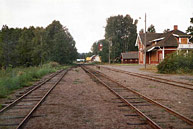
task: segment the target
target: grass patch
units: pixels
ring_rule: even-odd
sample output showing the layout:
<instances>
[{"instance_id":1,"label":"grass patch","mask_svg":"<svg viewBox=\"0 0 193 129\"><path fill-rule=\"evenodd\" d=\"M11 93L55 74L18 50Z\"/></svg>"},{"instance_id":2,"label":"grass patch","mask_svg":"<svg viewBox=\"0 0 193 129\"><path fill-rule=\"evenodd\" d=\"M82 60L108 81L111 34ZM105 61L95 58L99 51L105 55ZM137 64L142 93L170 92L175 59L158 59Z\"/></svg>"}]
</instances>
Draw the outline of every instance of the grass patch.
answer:
<instances>
[{"instance_id":1,"label":"grass patch","mask_svg":"<svg viewBox=\"0 0 193 129\"><path fill-rule=\"evenodd\" d=\"M74 70L77 72L79 72L79 70L77 69Z\"/></svg>"},{"instance_id":2,"label":"grass patch","mask_svg":"<svg viewBox=\"0 0 193 129\"><path fill-rule=\"evenodd\" d=\"M157 71L157 66L155 65L146 65L146 70L144 67L142 68L139 69L141 70L154 72L157 72L158 70Z\"/></svg>"},{"instance_id":3,"label":"grass patch","mask_svg":"<svg viewBox=\"0 0 193 129\"><path fill-rule=\"evenodd\" d=\"M114 64L110 64L112 65L125 66L138 66L140 64L126 64L116 63L112 63Z\"/></svg>"},{"instance_id":4,"label":"grass patch","mask_svg":"<svg viewBox=\"0 0 193 129\"><path fill-rule=\"evenodd\" d=\"M73 82L73 84L80 84L84 82L80 81L80 79L75 79Z\"/></svg>"},{"instance_id":5,"label":"grass patch","mask_svg":"<svg viewBox=\"0 0 193 129\"><path fill-rule=\"evenodd\" d=\"M150 85L149 88L156 88L156 86L154 86Z\"/></svg>"},{"instance_id":6,"label":"grass patch","mask_svg":"<svg viewBox=\"0 0 193 129\"><path fill-rule=\"evenodd\" d=\"M23 67L17 68L9 68L6 70L0 70L0 98L4 98L6 97L13 92L13 91L23 87L29 86L33 84L33 82L38 80L44 76L45 75L56 71L60 69L67 68L67 66L60 66L59 64L55 63L51 62L53 63L50 63L46 64L41 67L35 67L21 68Z\"/></svg>"}]
</instances>

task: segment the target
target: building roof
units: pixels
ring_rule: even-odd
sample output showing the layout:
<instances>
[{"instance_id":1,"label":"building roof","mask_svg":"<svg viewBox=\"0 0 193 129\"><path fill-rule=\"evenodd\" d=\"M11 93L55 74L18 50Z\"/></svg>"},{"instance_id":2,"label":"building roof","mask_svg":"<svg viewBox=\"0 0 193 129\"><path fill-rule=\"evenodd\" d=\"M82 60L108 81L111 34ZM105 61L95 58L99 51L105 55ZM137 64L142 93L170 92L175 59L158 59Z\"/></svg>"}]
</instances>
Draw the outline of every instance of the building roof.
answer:
<instances>
[{"instance_id":1,"label":"building roof","mask_svg":"<svg viewBox=\"0 0 193 129\"><path fill-rule=\"evenodd\" d=\"M129 51L131 52L121 53L122 59L138 59L138 51Z\"/></svg>"},{"instance_id":2,"label":"building roof","mask_svg":"<svg viewBox=\"0 0 193 129\"><path fill-rule=\"evenodd\" d=\"M146 45L150 45L152 40L158 39L164 36L163 35L162 33L147 33L146 36ZM144 44L145 37L145 33L140 33L142 34L139 34L141 40L144 45L145 43Z\"/></svg>"},{"instance_id":3,"label":"building roof","mask_svg":"<svg viewBox=\"0 0 193 129\"><path fill-rule=\"evenodd\" d=\"M156 46L165 47L178 47L179 42L178 41L176 37L175 39L175 36L171 33L169 33L165 38L156 44Z\"/></svg>"},{"instance_id":4,"label":"building roof","mask_svg":"<svg viewBox=\"0 0 193 129\"><path fill-rule=\"evenodd\" d=\"M178 42L177 38L191 38L191 36L179 30L175 29L171 31L166 33L147 33L146 36L146 51L148 51L161 47L178 47L179 41ZM145 45L144 41L145 37L145 33L141 33L140 35L139 33L139 37L143 45L144 43ZM151 43L155 42L154 43L154 44ZM143 49L142 51L144 51Z\"/></svg>"},{"instance_id":5,"label":"building roof","mask_svg":"<svg viewBox=\"0 0 193 129\"><path fill-rule=\"evenodd\" d=\"M176 47L176 42L177 44L175 37L186 38L190 38L191 36L179 30L173 30L167 33L147 33L146 36L146 43L147 47L149 44L150 46L153 41L158 41L156 42L162 41L162 46L163 45L166 45L167 47L167 43L169 43L168 46L175 45ZM140 34L139 35L139 36L143 44L144 44L145 34L146 33L142 33ZM174 42L174 44L171 44L171 42ZM165 43L163 43L164 40ZM173 36L170 35L172 34ZM170 38L167 38L168 37Z\"/></svg>"},{"instance_id":6,"label":"building roof","mask_svg":"<svg viewBox=\"0 0 193 129\"><path fill-rule=\"evenodd\" d=\"M171 32L175 35L176 35L183 38L183 37L186 38L190 38L191 36L179 30L171 30L173 31L169 31Z\"/></svg>"}]
</instances>

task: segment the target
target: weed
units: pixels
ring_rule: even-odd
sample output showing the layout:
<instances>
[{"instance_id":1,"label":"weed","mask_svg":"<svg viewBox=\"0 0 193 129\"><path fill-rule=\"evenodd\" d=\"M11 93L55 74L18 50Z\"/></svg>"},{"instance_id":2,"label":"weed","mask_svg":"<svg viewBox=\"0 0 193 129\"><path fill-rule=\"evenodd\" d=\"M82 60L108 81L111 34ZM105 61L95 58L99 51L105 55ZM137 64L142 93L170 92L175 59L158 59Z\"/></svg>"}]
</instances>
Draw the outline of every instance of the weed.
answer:
<instances>
[{"instance_id":1,"label":"weed","mask_svg":"<svg viewBox=\"0 0 193 129\"><path fill-rule=\"evenodd\" d=\"M80 81L80 79L75 79L73 82L73 84L79 84L84 82Z\"/></svg>"},{"instance_id":2,"label":"weed","mask_svg":"<svg viewBox=\"0 0 193 129\"><path fill-rule=\"evenodd\" d=\"M77 72L79 72L79 70L77 69L74 70Z\"/></svg>"},{"instance_id":3,"label":"weed","mask_svg":"<svg viewBox=\"0 0 193 129\"><path fill-rule=\"evenodd\" d=\"M156 88L156 86L151 86L150 84L149 88Z\"/></svg>"},{"instance_id":4,"label":"weed","mask_svg":"<svg viewBox=\"0 0 193 129\"><path fill-rule=\"evenodd\" d=\"M176 117L172 116L169 118L172 120L176 120Z\"/></svg>"},{"instance_id":5,"label":"weed","mask_svg":"<svg viewBox=\"0 0 193 129\"><path fill-rule=\"evenodd\" d=\"M6 97L15 90L26 86L32 85L34 81L38 80L45 75L56 71L58 69L64 68L64 66L59 66L55 63L51 63L53 64L46 64L41 67L35 67L21 68L23 67L17 68L9 68L6 70L0 70L0 98L4 98ZM57 66L59 67L54 67Z\"/></svg>"}]
</instances>

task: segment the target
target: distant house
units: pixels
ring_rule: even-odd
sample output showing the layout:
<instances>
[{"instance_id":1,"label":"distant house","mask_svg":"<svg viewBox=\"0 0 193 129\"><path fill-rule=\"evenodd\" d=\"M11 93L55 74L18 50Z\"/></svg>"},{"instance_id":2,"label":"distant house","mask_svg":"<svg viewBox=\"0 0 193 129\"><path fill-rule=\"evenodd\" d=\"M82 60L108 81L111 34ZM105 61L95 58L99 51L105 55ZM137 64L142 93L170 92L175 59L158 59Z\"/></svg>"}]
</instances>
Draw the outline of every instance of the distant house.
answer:
<instances>
[{"instance_id":1,"label":"distant house","mask_svg":"<svg viewBox=\"0 0 193 129\"><path fill-rule=\"evenodd\" d=\"M146 63L149 64L158 64L169 54L176 51L177 50L186 50L187 52L192 49L193 51L193 43L189 42L189 40L191 37L191 36L179 30L177 25L175 25L173 30L167 33L147 33L146 35L146 50L145 48L145 42L144 44L145 35L144 33L140 33L137 37L135 46L138 46L138 52L139 64L144 64L144 57L145 49L146 51Z\"/></svg>"},{"instance_id":2,"label":"distant house","mask_svg":"<svg viewBox=\"0 0 193 129\"><path fill-rule=\"evenodd\" d=\"M94 62L101 62L101 59L99 55L93 55L91 60Z\"/></svg>"},{"instance_id":3,"label":"distant house","mask_svg":"<svg viewBox=\"0 0 193 129\"><path fill-rule=\"evenodd\" d=\"M138 63L138 51L129 51L131 52L121 53L121 63Z\"/></svg>"},{"instance_id":4,"label":"distant house","mask_svg":"<svg viewBox=\"0 0 193 129\"><path fill-rule=\"evenodd\" d=\"M75 61L80 62L85 62L85 59L78 59Z\"/></svg>"},{"instance_id":5,"label":"distant house","mask_svg":"<svg viewBox=\"0 0 193 129\"><path fill-rule=\"evenodd\" d=\"M86 57L86 62L90 62L91 60L91 58L90 57Z\"/></svg>"},{"instance_id":6,"label":"distant house","mask_svg":"<svg viewBox=\"0 0 193 129\"><path fill-rule=\"evenodd\" d=\"M91 57L87 57L86 60L88 62L101 62L101 60L100 56L96 55L92 55Z\"/></svg>"}]
</instances>

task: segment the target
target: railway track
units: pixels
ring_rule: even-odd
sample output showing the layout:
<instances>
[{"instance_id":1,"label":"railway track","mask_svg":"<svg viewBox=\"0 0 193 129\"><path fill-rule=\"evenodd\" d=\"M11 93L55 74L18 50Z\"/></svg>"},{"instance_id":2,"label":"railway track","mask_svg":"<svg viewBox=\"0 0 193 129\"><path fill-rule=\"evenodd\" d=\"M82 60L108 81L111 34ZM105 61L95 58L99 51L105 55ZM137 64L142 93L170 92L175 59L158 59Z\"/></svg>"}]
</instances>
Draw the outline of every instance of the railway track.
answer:
<instances>
[{"instance_id":1,"label":"railway track","mask_svg":"<svg viewBox=\"0 0 193 129\"><path fill-rule=\"evenodd\" d=\"M192 120L173 110L149 98L115 81L103 74L90 68L83 66L81 67L91 76L106 87L122 101L125 105L122 106L128 106L132 108L139 116L137 116L137 117L141 116L142 120L145 124L147 124L156 129L163 129L161 128L170 129L192 129L193 127L193 122Z\"/></svg>"},{"instance_id":2,"label":"railway track","mask_svg":"<svg viewBox=\"0 0 193 129\"><path fill-rule=\"evenodd\" d=\"M116 72L118 72L133 76L149 80L154 81L161 83L166 84L180 88L191 90L193 90L193 84L182 82L171 80L162 78L156 77L150 75L138 73L130 72L122 70L121 70L110 68L100 66L100 68L102 68Z\"/></svg>"},{"instance_id":3,"label":"railway track","mask_svg":"<svg viewBox=\"0 0 193 129\"><path fill-rule=\"evenodd\" d=\"M45 80L35 87L27 92L17 99L12 102L2 109L0 111L0 129L19 129L23 128L23 127L27 121L31 118L33 113L41 104L54 88L62 79L70 69L66 69L68 70L63 70L59 71L54 74L52 74L49 78Z\"/></svg>"}]
</instances>

